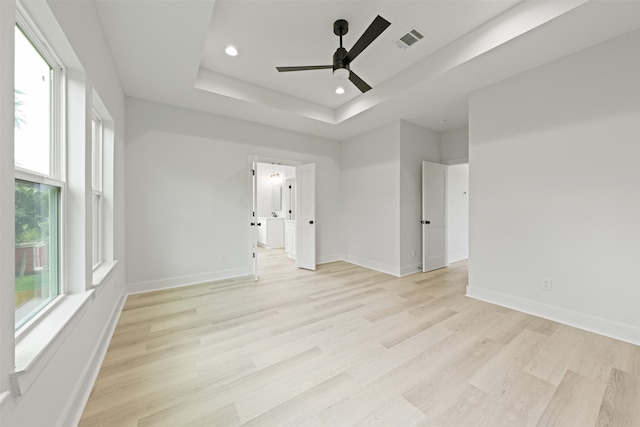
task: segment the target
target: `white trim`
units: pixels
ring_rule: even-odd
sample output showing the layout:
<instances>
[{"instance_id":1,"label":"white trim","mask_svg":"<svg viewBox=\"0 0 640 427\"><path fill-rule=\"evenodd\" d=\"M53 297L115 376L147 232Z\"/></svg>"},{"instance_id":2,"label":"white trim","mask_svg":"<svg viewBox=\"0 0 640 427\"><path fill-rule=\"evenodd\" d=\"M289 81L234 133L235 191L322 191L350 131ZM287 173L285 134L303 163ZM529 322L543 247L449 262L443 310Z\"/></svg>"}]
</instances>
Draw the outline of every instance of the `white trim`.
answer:
<instances>
[{"instance_id":1,"label":"white trim","mask_svg":"<svg viewBox=\"0 0 640 427\"><path fill-rule=\"evenodd\" d=\"M422 272L422 266L423 265L419 264L417 265L413 265L405 266L400 268L400 277L402 277L410 275L417 273Z\"/></svg>"},{"instance_id":2,"label":"white trim","mask_svg":"<svg viewBox=\"0 0 640 427\"><path fill-rule=\"evenodd\" d=\"M467 254L462 252L460 252L451 256L449 262L450 260L449 264L454 263L460 261L466 260L469 258Z\"/></svg>"},{"instance_id":3,"label":"white trim","mask_svg":"<svg viewBox=\"0 0 640 427\"><path fill-rule=\"evenodd\" d=\"M103 121L99 114L95 111L95 106L92 110L92 156L92 190L96 193L102 194L103 188L103 156Z\"/></svg>"},{"instance_id":4,"label":"white trim","mask_svg":"<svg viewBox=\"0 0 640 427\"><path fill-rule=\"evenodd\" d=\"M46 367L49 361L63 344L65 340L85 314L86 303L94 292L92 290L82 294L68 295L61 299L57 306L48 312L46 322L40 322L31 329L16 345L15 351L16 355L15 368L14 372L10 374L10 380L13 392L17 395L23 395L34 383Z\"/></svg>"},{"instance_id":5,"label":"white trim","mask_svg":"<svg viewBox=\"0 0 640 427\"><path fill-rule=\"evenodd\" d=\"M316 259L316 264L324 264L333 262L342 261L343 260L341 256L337 255L326 255L322 256L317 256ZM295 259L295 255L289 255L289 258Z\"/></svg>"},{"instance_id":6,"label":"white trim","mask_svg":"<svg viewBox=\"0 0 640 427\"><path fill-rule=\"evenodd\" d=\"M104 261L103 238L104 233L103 230L103 214L104 196L102 192L93 190L91 194L92 226L91 225L92 247L92 269L94 273L100 268ZM97 229L94 235L94 222L97 222ZM94 204L94 199L97 195L97 208ZM97 243L97 254L94 254L94 247Z\"/></svg>"},{"instance_id":7,"label":"white trim","mask_svg":"<svg viewBox=\"0 0 640 427\"><path fill-rule=\"evenodd\" d=\"M636 345L640 345L640 328L568 310L513 296L508 295L493 291L476 287L467 286L466 296L512 309L595 333L631 343Z\"/></svg>"},{"instance_id":8,"label":"white trim","mask_svg":"<svg viewBox=\"0 0 640 427\"><path fill-rule=\"evenodd\" d=\"M44 317L59 304L60 304L66 295L59 293L44 305L28 320L15 330L15 341L16 345L25 337L29 334L32 329L35 328Z\"/></svg>"},{"instance_id":9,"label":"white trim","mask_svg":"<svg viewBox=\"0 0 640 427\"><path fill-rule=\"evenodd\" d=\"M96 380L105 357L126 301L126 295L123 289L116 305L109 320L105 326L101 335L101 339L97 343L86 366L69 399L67 405L62 412L61 418L56 425L59 426L74 426L78 425Z\"/></svg>"},{"instance_id":10,"label":"white trim","mask_svg":"<svg viewBox=\"0 0 640 427\"><path fill-rule=\"evenodd\" d=\"M391 275L397 277L401 277L401 272L399 267L389 265L352 256L344 257L344 261L349 263L373 270Z\"/></svg>"},{"instance_id":11,"label":"white trim","mask_svg":"<svg viewBox=\"0 0 640 427\"><path fill-rule=\"evenodd\" d=\"M128 294L134 294L166 289L182 287L214 281L244 277L252 274L250 266L245 267L186 276L142 282L127 284L127 290Z\"/></svg>"},{"instance_id":12,"label":"white trim","mask_svg":"<svg viewBox=\"0 0 640 427\"><path fill-rule=\"evenodd\" d=\"M92 284L94 287L99 286L106 280L114 269L119 260L114 261L106 262L101 262L98 267L93 270L92 279Z\"/></svg>"}]
</instances>

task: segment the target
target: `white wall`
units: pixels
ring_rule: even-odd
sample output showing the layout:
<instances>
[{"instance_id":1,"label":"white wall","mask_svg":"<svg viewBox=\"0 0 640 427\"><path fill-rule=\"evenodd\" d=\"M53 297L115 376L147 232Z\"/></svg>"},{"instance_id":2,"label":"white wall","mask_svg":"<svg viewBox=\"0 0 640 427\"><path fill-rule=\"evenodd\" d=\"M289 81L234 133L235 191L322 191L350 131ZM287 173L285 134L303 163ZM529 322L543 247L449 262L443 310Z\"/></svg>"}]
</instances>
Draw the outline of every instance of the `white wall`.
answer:
<instances>
[{"instance_id":1,"label":"white wall","mask_svg":"<svg viewBox=\"0 0 640 427\"><path fill-rule=\"evenodd\" d=\"M448 262L451 263L462 260L467 259L469 255L469 196L468 192L469 186L469 164L448 165L447 214L448 238Z\"/></svg>"},{"instance_id":2,"label":"white wall","mask_svg":"<svg viewBox=\"0 0 640 427\"><path fill-rule=\"evenodd\" d=\"M15 282L15 231L14 197L10 196L15 187L14 147L13 143L14 135L14 44L15 2L0 1L0 230L2 234L0 242L0 305L15 299L15 289L4 284ZM15 333L14 329L15 319L10 306L2 305L0 312L0 425L5 417L4 412L9 410L10 394L10 380L9 375L15 368Z\"/></svg>"},{"instance_id":3,"label":"white wall","mask_svg":"<svg viewBox=\"0 0 640 427\"><path fill-rule=\"evenodd\" d=\"M347 242L344 260L349 262L398 276L417 272L421 261L421 162L425 160L439 162L439 133L414 124L402 121L396 121L342 142L343 195L344 227Z\"/></svg>"},{"instance_id":4,"label":"white wall","mask_svg":"<svg viewBox=\"0 0 640 427\"><path fill-rule=\"evenodd\" d=\"M402 120L400 126L400 224L400 275L407 275L421 270L422 262L422 226L420 222L422 218L422 161L440 162L440 133L428 129Z\"/></svg>"},{"instance_id":5,"label":"white wall","mask_svg":"<svg viewBox=\"0 0 640 427\"><path fill-rule=\"evenodd\" d=\"M469 156L469 134L468 127L461 128L452 130L441 133L440 144L440 162L444 164L454 164L467 163Z\"/></svg>"},{"instance_id":6,"label":"white wall","mask_svg":"<svg viewBox=\"0 0 640 427\"><path fill-rule=\"evenodd\" d=\"M640 344L640 32L636 31L475 92L470 99L470 274L469 295ZM552 278L552 292L541 290L542 278Z\"/></svg>"},{"instance_id":7,"label":"white wall","mask_svg":"<svg viewBox=\"0 0 640 427\"><path fill-rule=\"evenodd\" d=\"M342 142L342 207L346 245L345 260L366 267L396 275L400 274L400 177L399 173L400 157L400 122L397 121Z\"/></svg>"},{"instance_id":8,"label":"white wall","mask_svg":"<svg viewBox=\"0 0 640 427\"><path fill-rule=\"evenodd\" d=\"M126 152L127 196L127 265L126 278L130 291L135 292L251 274L249 243L251 195L249 155L316 164L317 179L316 196L317 228L316 244L317 262L341 259L342 249L340 199L340 151L338 142L282 130L252 123L136 99L127 99L127 148Z\"/></svg>"},{"instance_id":9,"label":"white wall","mask_svg":"<svg viewBox=\"0 0 640 427\"><path fill-rule=\"evenodd\" d=\"M114 231L114 256L119 262L106 280L94 291L80 293L86 283L67 283L69 289L80 298L88 297L70 322L59 328L59 333L28 367L22 377L33 381L22 395L18 396L8 391L8 376L13 367L4 363L14 353L12 312L3 304L13 300L13 290L10 298L0 298L1 328L0 367L0 426L38 426L75 425L88 397L124 298L124 164L123 160L125 108L124 96L93 2L61 1L38 2L26 1L26 8L49 43L68 68L69 75L86 85L79 101L91 100L93 89L97 92L114 121L115 138ZM2 36L0 44L0 104L2 111L0 122L0 146L12 148L13 84L13 59L14 1L4 0L0 2L0 32ZM3 151L0 161L2 204L0 223L3 245L0 254L0 269L3 285L13 282L13 253L3 250L7 246L13 251L13 219L4 215L6 206L13 204L13 155L5 156ZM83 131L75 126L87 126L81 117L69 117L69 134L82 135ZM79 225L70 222L68 233L77 234ZM85 168L76 164L72 167ZM5 108L9 101L11 108ZM10 233L8 244L5 240Z\"/></svg>"}]
</instances>

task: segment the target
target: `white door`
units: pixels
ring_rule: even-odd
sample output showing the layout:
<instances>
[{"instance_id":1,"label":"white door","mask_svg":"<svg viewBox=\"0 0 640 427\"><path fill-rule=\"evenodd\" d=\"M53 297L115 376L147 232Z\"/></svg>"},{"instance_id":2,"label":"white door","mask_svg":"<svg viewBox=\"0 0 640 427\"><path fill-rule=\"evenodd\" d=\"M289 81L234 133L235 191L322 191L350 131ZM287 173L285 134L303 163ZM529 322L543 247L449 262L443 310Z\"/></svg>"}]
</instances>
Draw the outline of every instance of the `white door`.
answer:
<instances>
[{"instance_id":1,"label":"white door","mask_svg":"<svg viewBox=\"0 0 640 427\"><path fill-rule=\"evenodd\" d=\"M303 269L316 270L315 223L315 164L305 164L296 167L295 205L296 219L296 266Z\"/></svg>"},{"instance_id":2,"label":"white door","mask_svg":"<svg viewBox=\"0 0 640 427\"><path fill-rule=\"evenodd\" d=\"M447 256L447 223L446 219L447 193L447 165L422 161L422 226L423 272L434 270L448 265Z\"/></svg>"},{"instance_id":3,"label":"white door","mask_svg":"<svg viewBox=\"0 0 640 427\"><path fill-rule=\"evenodd\" d=\"M252 265L254 280L258 282L258 261L257 248L258 230L257 221L258 223L257 214L257 162L254 157L251 168L252 190L252 209L250 221L250 240L252 255Z\"/></svg>"}]
</instances>

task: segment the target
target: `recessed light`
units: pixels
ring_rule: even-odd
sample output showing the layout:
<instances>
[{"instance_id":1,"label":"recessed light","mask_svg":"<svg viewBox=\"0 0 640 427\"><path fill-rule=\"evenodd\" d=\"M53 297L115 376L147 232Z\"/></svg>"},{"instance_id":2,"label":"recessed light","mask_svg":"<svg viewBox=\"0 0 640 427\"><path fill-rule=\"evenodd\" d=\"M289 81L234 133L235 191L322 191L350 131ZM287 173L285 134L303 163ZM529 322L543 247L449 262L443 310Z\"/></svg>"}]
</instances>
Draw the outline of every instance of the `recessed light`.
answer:
<instances>
[{"instance_id":1,"label":"recessed light","mask_svg":"<svg viewBox=\"0 0 640 427\"><path fill-rule=\"evenodd\" d=\"M342 87L338 87L335 89L335 93L340 95L345 93L345 89Z\"/></svg>"},{"instance_id":2,"label":"recessed light","mask_svg":"<svg viewBox=\"0 0 640 427\"><path fill-rule=\"evenodd\" d=\"M238 54L238 50L233 46L227 46L225 50L226 54L230 56L237 56Z\"/></svg>"}]
</instances>

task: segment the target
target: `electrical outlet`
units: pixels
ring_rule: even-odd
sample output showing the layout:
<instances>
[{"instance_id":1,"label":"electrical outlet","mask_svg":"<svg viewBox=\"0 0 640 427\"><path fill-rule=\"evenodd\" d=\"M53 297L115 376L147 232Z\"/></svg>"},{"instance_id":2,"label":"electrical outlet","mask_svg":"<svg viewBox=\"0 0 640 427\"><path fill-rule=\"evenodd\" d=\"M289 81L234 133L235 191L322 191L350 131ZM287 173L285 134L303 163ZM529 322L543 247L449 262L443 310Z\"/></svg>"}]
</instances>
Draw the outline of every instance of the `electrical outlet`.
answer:
<instances>
[{"instance_id":1,"label":"electrical outlet","mask_svg":"<svg viewBox=\"0 0 640 427\"><path fill-rule=\"evenodd\" d=\"M551 291L552 289L552 280L549 278L544 278L542 281L542 289L547 291Z\"/></svg>"},{"instance_id":2,"label":"electrical outlet","mask_svg":"<svg viewBox=\"0 0 640 427\"><path fill-rule=\"evenodd\" d=\"M226 261L226 253L222 252L224 253L221 253L220 259L222 262Z\"/></svg>"},{"instance_id":3,"label":"electrical outlet","mask_svg":"<svg viewBox=\"0 0 640 427\"><path fill-rule=\"evenodd\" d=\"M416 249L412 250L412 256L414 256L415 258L416 254L416 250L414 250Z\"/></svg>"}]
</instances>

